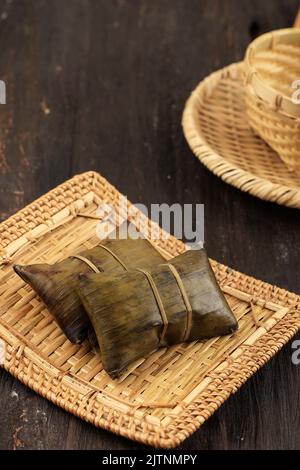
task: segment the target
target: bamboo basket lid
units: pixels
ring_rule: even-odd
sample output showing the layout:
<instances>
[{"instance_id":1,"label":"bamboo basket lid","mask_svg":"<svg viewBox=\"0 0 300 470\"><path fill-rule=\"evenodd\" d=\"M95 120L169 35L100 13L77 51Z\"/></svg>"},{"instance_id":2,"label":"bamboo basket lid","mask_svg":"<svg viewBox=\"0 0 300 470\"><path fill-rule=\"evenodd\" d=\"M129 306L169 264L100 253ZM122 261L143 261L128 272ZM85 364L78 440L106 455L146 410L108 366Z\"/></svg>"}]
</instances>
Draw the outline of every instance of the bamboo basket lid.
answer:
<instances>
[{"instance_id":1,"label":"bamboo basket lid","mask_svg":"<svg viewBox=\"0 0 300 470\"><path fill-rule=\"evenodd\" d=\"M296 119L300 117L300 105L291 98L295 90L292 85L300 76L300 29L296 28L288 28L267 33L260 36L251 43L247 50L245 58L245 85L251 88L251 92L255 94L258 98L269 105L272 109L276 109L281 113Z\"/></svg>"},{"instance_id":2,"label":"bamboo basket lid","mask_svg":"<svg viewBox=\"0 0 300 470\"><path fill-rule=\"evenodd\" d=\"M261 199L278 203L289 207L300 208L300 174L296 172L290 172L286 165L282 162L278 155L262 138L255 134L250 125L246 114L243 63L235 63L212 74L202 81L192 93L185 106L182 122L185 136L190 147L199 160L210 170L224 181Z\"/></svg>"}]
</instances>

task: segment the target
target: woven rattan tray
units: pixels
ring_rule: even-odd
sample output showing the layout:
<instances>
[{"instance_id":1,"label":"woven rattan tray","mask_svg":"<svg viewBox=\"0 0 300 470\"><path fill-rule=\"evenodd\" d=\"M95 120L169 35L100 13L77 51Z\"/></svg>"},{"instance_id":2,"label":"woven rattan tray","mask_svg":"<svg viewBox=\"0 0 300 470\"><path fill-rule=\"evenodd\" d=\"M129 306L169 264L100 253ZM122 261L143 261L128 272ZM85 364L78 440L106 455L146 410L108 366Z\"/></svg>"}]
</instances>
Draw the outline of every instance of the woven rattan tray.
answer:
<instances>
[{"instance_id":1,"label":"woven rattan tray","mask_svg":"<svg viewBox=\"0 0 300 470\"><path fill-rule=\"evenodd\" d=\"M226 182L242 190L262 199L275 202L289 207L300 208L300 174L290 171L275 152L251 129L246 116L244 100L245 94L242 76L243 63L237 63L224 68L212 74L200 83L187 101L183 115L183 125L185 136L193 152L206 167Z\"/></svg>"},{"instance_id":2,"label":"woven rattan tray","mask_svg":"<svg viewBox=\"0 0 300 470\"><path fill-rule=\"evenodd\" d=\"M96 235L96 209L100 203L116 207L122 195L97 173L90 172L75 177L44 196L0 225L1 242L0 299L0 337L6 346L5 369L25 384L64 409L97 426L150 445L167 448L174 447L187 438L211 416L232 393L236 392L241 385L288 341L300 328L299 296L252 278L212 261L218 280L239 322L239 331L234 335L196 343L184 344L160 350L138 364L120 381L114 381L103 371L100 356L90 350L88 344L74 345L68 342L36 295L12 270L12 262L55 262L70 254L96 245L99 241ZM182 243L165 234L157 243L158 249L168 258L186 250ZM145 233L146 228L157 228L138 211L130 219Z\"/></svg>"}]
</instances>

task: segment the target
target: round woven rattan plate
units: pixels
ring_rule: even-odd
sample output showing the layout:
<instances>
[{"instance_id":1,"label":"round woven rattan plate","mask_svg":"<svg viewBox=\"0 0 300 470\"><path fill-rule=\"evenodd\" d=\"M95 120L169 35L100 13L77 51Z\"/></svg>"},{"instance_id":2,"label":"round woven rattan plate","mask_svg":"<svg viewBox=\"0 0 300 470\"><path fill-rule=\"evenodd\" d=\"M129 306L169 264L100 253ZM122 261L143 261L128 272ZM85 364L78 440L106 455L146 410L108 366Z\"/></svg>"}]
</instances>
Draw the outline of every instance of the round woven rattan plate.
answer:
<instances>
[{"instance_id":1,"label":"round woven rattan plate","mask_svg":"<svg viewBox=\"0 0 300 470\"><path fill-rule=\"evenodd\" d=\"M250 128L245 111L244 100L244 92L242 76L242 63L235 63L212 74L202 81L192 93L186 104L183 115L183 126L185 136L193 152L206 167L226 182L240 189L264 200L272 201L289 207L300 208L300 175L289 171L276 153Z\"/></svg>"}]
</instances>

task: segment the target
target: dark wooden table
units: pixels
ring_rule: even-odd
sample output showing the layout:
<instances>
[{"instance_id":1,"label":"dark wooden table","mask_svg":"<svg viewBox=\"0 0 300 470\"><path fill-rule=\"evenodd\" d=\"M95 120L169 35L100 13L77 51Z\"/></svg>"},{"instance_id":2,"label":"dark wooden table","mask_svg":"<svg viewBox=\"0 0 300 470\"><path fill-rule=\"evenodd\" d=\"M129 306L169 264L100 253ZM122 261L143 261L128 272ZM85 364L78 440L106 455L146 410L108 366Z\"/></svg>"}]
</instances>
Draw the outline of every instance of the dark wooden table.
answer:
<instances>
[{"instance_id":1,"label":"dark wooden table","mask_svg":"<svg viewBox=\"0 0 300 470\"><path fill-rule=\"evenodd\" d=\"M134 202L153 203L205 203L205 221L206 245L210 256L237 269L294 291L300 293L300 212L258 200L225 184L206 170L193 156L184 139L180 123L184 102L197 83L210 72L242 58L247 44L255 36L265 31L291 25L296 14L299 0L138 0L0 0L0 78L7 84L7 105L0 105L0 216L2 220L50 189L75 174L92 169L98 170ZM291 364L291 348L289 344L234 396L197 432L182 445L181 449L300 449L300 368ZM0 448L51 449L135 449L145 447L84 423L56 407L1 371L0 376Z\"/></svg>"}]
</instances>

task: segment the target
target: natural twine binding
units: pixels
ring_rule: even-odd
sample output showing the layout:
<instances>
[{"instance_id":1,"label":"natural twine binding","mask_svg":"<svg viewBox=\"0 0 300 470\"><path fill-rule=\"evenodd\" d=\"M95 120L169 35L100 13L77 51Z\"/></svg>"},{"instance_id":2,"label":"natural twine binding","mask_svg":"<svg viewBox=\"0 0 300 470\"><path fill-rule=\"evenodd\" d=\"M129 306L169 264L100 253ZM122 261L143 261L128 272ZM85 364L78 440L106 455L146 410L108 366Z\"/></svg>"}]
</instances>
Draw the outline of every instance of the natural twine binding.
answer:
<instances>
[{"instance_id":1,"label":"natural twine binding","mask_svg":"<svg viewBox=\"0 0 300 470\"><path fill-rule=\"evenodd\" d=\"M167 263L168 264L161 264L161 266L165 266L169 268L175 279L183 299L186 309L187 313L186 326L184 332L183 338L183 342L187 341L190 335L191 328L192 324L192 307L189 300L188 296L180 275L175 267L171 264ZM161 333L159 344L162 344L166 334L168 326L168 318L158 289L150 273L141 269L137 269L146 276L152 290L158 306L163 323L163 329Z\"/></svg>"},{"instance_id":2,"label":"natural twine binding","mask_svg":"<svg viewBox=\"0 0 300 470\"><path fill-rule=\"evenodd\" d=\"M125 271L128 271L128 269L124 263L122 261L112 250L105 246L101 244L99 246L108 252L111 256L115 258L118 263L123 267Z\"/></svg>"},{"instance_id":3,"label":"natural twine binding","mask_svg":"<svg viewBox=\"0 0 300 470\"><path fill-rule=\"evenodd\" d=\"M182 344L156 351L150 357L131 368L120 381L113 381L103 371L100 358L90 350L88 344L73 345L67 341L37 297L14 273L8 266L3 266L0 272L0 328L0 337L6 345L5 369L38 393L64 409L93 424L131 439L157 447L169 448L177 446L203 424L229 396L237 391L246 381L290 340L300 330L300 297L296 295L247 276L211 260L213 269L229 303L238 317L240 328L234 335L196 343ZM26 233L33 230L35 235L42 234L37 242L29 244L16 261L28 265L33 257L39 261L52 263L63 259L77 247L91 248L98 243L92 218L70 217L69 206L73 204L86 214L95 214L99 204L107 203L118 209L119 193L104 179L95 173L88 173L76 177L60 186L0 225L1 247L11 256L21 244L26 243ZM134 220L135 225L159 232L159 240L155 243L168 259L184 251L184 245L162 231L137 210ZM261 325L257 328L253 322L249 305L251 298L261 310L259 316ZM173 408L133 408L141 403L177 405ZM57 229L55 237L44 237L58 221L62 225ZM132 402L131 407L117 401L115 397ZM101 392L113 394L115 398L103 396ZM128 202L128 213L132 206ZM76 241L72 235L76 231Z\"/></svg>"},{"instance_id":4,"label":"natural twine binding","mask_svg":"<svg viewBox=\"0 0 300 470\"><path fill-rule=\"evenodd\" d=\"M95 273L99 274L100 273L104 271L100 271L100 269L93 263L88 259L87 258L80 255L73 255L69 258L74 258L79 260L83 262L91 268L94 272Z\"/></svg>"},{"instance_id":5,"label":"natural twine binding","mask_svg":"<svg viewBox=\"0 0 300 470\"><path fill-rule=\"evenodd\" d=\"M177 270L172 264L168 263L164 265L169 268L173 275L177 283L178 287L180 291L186 308L187 314L186 325L183 337L183 342L187 341L190 335L192 324L192 312L193 314L192 308L185 287L181 278L180 275Z\"/></svg>"},{"instance_id":6,"label":"natural twine binding","mask_svg":"<svg viewBox=\"0 0 300 470\"><path fill-rule=\"evenodd\" d=\"M100 269L95 265L95 264L85 257L84 257L80 255L72 255L71 258L75 258L84 262L96 273L99 273L104 271ZM128 271L128 269L121 259L110 249L102 244L98 244L97 246L100 247L108 252L124 269L126 271ZM86 218L90 218L92 217L88 217Z\"/></svg>"},{"instance_id":7,"label":"natural twine binding","mask_svg":"<svg viewBox=\"0 0 300 470\"><path fill-rule=\"evenodd\" d=\"M167 331L168 325L168 320L162 300L158 289L150 273L144 270L140 269L138 269L147 279L151 288L157 304L159 309L160 314L163 322L163 327L162 331L160 335L159 345L163 343L164 338Z\"/></svg>"}]
</instances>

